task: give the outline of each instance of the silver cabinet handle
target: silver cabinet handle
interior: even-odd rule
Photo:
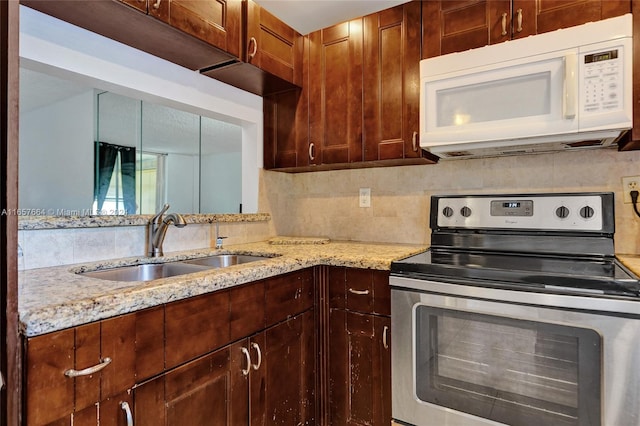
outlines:
[[[382,337],[383,342],[383,346],[386,350],[387,349],[389,348],[388,341],[388,334],[389,328],[388,326],[384,326],[383,329],[383,339]]]
[[[503,36],[507,35],[506,27],[507,21],[507,14],[506,12],[502,14],[502,30],[501,35]]]
[[[153,5],[152,7],[155,9],[158,9],[160,5],[162,0],[156,0],[156,1]]]
[[[418,132],[414,131],[412,137],[412,143],[413,151],[416,152],[418,151],[418,142],[417,144],[418,138]]]
[[[72,377],[85,376],[93,374],[103,369],[112,362],[112,358],[107,357],[102,359],[100,363],[92,367],[87,368],[82,370],[68,369],[64,374],[68,377]]]
[[[311,143],[309,146],[309,152],[308,152],[310,160],[315,160],[314,150],[315,146],[314,143]]]
[[[132,414],[131,409],[128,403],[129,402],[124,401],[120,403],[121,410],[122,409],[125,413],[127,424],[126,422],[127,426],[134,426],[134,423]]]
[[[517,32],[521,32],[523,28],[522,27],[523,18],[522,9],[520,8],[516,11],[517,15],[517,21],[518,25],[516,30]]]
[[[249,45],[253,44],[253,48],[248,55],[249,59],[250,59],[254,58],[257,52],[257,40],[254,38],[256,37],[251,37],[249,43]]]
[[[360,295],[367,295],[369,294],[369,290],[356,290],[352,288],[349,288],[348,291],[353,294]]]
[[[252,366],[254,370],[258,370],[259,369],[261,365],[262,359],[261,351],[259,346],[257,343],[253,342],[252,344],[251,342],[251,347],[256,350],[258,359],[256,364],[252,364]]]
[[[246,369],[242,369],[242,373],[245,377],[246,376],[248,375],[251,368],[251,361],[250,354],[247,348],[243,347],[241,349],[242,352],[245,356],[247,363],[247,367]]]

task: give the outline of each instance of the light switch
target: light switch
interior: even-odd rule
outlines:
[[[369,188],[360,188],[359,191],[359,206],[362,207],[371,207],[371,189]]]

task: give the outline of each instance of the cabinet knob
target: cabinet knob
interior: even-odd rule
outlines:
[[[153,8],[157,10],[160,6],[162,0],[156,0],[156,1],[152,6]]]
[[[252,45],[254,47],[249,51],[248,55],[249,59],[253,59],[255,56],[256,55],[258,46],[257,45],[257,41],[255,37],[251,37],[249,41],[248,47]]]
[[[94,366],[81,370],[70,369],[64,372],[65,376],[74,378],[72,377],[86,376],[91,375],[103,369],[112,362],[112,358],[107,357],[102,359],[100,363]]]

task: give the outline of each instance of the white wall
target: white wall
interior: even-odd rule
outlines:
[[[19,205],[21,209],[44,209],[49,214],[60,215],[61,211],[79,211],[91,208],[93,200],[94,152],[94,98],[93,89],[84,93],[20,115],[19,190]]]

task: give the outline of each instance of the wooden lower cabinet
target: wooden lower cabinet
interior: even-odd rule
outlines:
[[[330,360],[329,365],[331,418],[330,425],[389,425],[391,421],[391,397],[390,318],[382,316],[361,314],[344,310],[332,310],[330,317],[330,334],[332,338],[329,353]]]
[[[242,341],[190,362],[141,385],[134,390],[135,411],[134,424],[139,426],[174,425],[240,425],[247,424],[247,407],[248,401],[246,397],[248,386],[247,378],[242,373],[242,362],[247,363],[241,351]]]
[[[315,363],[313,309],[299,315],[172,370],[134,389],[135,415],[135,425],[187,425],[191,426],[210,425],[314,425],[314,397]]]
[[[26,340],[26,425],[31,426],[54,424],[80,424],[97,424],[97,419],[102,417],[100,424],[122,424],[107,422],[116,418],[106,411],[113,403],[116,407],[127,390],[134,386],[136,378],[161,373],[164,362],[164,352],[161,344],[163,337],[164,307],[158,307],[36,337]],[[143,368],[137,360],[136,353],[144,353],[145,364]],[[68,375],[74,370],[79,374],[76,378]]]
[[[391,423],[391,370],[390,301],[389,272],[350,268],[330,267],[328,273],[327,301],[329,301],[328,328],[329,343],[326,352],[328,360],[326,364],[329,386],[328,392],[329,416],[328,423],[332,425],[355,425],[386,426]]]

